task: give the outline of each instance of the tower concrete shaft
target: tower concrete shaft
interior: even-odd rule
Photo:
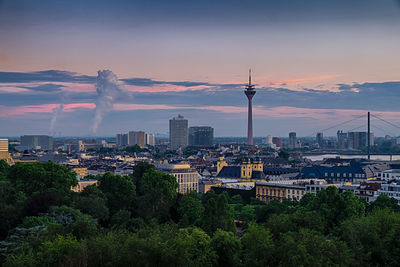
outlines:
[[[251,70],[249,70],[249,84],[244,88],[246,89],[244,92],[246,95],[248,99],[248,127],[247,144],[249,145],[253,145],[253,129],[252,110],[252,99],[256,92],[254,89],[255,88],[254,85],[251,84]]]

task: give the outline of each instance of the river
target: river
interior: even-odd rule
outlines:
[[[324,160],[322,159],[326,158],[333,158],[340,157],[344,159],[362,158],[367,159],[367,155],[350,155],[332,154],[323,154],[319,155],[307,155],[303,157],[311,160],[314,161]],[[375,160],[390,161],[391,156],[389,155],[371,155],[371,160]],[[400,160],[400,155],[392,155],[392,160]]]

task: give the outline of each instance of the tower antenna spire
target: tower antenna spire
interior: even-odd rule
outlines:
[[[251,85],[251,68],[249,68],[249,85]]]

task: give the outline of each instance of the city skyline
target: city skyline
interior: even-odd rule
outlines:
[[[139,3],[134,1],[86,1],[82,3],[76,1],[54,4],[50,1],[4,1],[0,2],[0,31],[3,37],[0,53],[0,121],[3,136],[56,133],[69,136],[109,136],[132,129],[141,129],[151,132],[167,134],[169,118],[182,113],[191,125],[209,125],[215,129],[215,136],[246,136],[247,114],[247,101],[242,92],[247,76],[246,70],[251,66],[258,94],[253,103],[253,136],[285,136],[294,130],[300,136],[313,136],[322,129],[363,114],[369,111],[396,124],[400,124],[400,110],[398,106],[400,81],[399,55],[397,51],[400,40],[397,30],[400,23],[400,1],[337,1],[333,4],[310,0],[299,3],[295,1],[251,1],[230,6],[224,1],[186,4],[179,1]],[[117,98],[104,114],[96,132],[92,131],[99,95],[96,89],[97,70],[111,70],[118,77],[118,83],[127,97]],[[323,134],[333,137],[339,128]],[[387,130],[400,135],[396,128]],[[358,125],[341,130],[348,131]],[[373,129],[379,135],[386,134]]]

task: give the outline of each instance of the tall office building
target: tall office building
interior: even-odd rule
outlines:
[[[348,138],[348,137],[347,133],[343,132],[342,130],[338,130],[337,132],[338,148],[342,149],[347,148]]]
[[[189,145],[192,146],[212,146],[213,142],[214,134],[214,130],[212,127],[206,126],[195,126],[189,128]]]
[[[152,133],[148,134],[146,134],[146,144],[151,146],[155,146],[155,135]]]
[[[23,135],[25,136],[21,136],[21,146],[25,149],[37,149],[39,148],[46,151],[50,151],[53,150],[53,139],[51,136],[43,135]]]
[[[244,92],[248,99],[248,124],[247,143],[249,145],[253,145],[253,129],[252,110],[252,99],[256,93],[255,88],[255,86],[251,84],[251,70],[249,70],[249,82],[247,86],[244,88],[246,89]]]
[[[146,147],[146,141],[145,132],[141,131],[130,131],[128,134],[128,145],[133,146],[133,145],[137,145],[142,148]]]
[[[120,133],[122,134],[117,134],[116,139],[116,145],[119,146],[127,146],[128,144],[128,134]]]
[[[289,135],[289,148],[292,149],[297,148],[297,141],[296,132],[290,132]]]
[[[368,133],[366,132],[348,132],[348,148],[351,149],[360,149],[360,148],[368,146],[368,137],[367,139]],[[371,146],[374,145],[374,137],[373,133],[370,133],[370,144]]]
[[[188,120],[184,119],[184,117],[180,115],[177,116],[179,117],[174,117],[173,119],[169,120],[169,137],[170,145],[171,149],[175,150],[179,148],[183,148],[187,147],[188,143]]]
[[[322,147],[323,145],[323,134],[324,133],[321,132],[317,133],[316,138],[316,142],[318,143],[319,147]]]

